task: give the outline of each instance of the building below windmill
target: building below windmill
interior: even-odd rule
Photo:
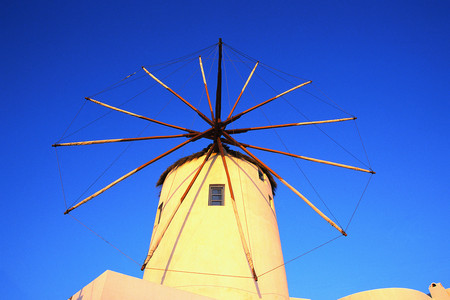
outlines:
[[[227,148],[218,143],[197,153],[179,160],[171,166],[162,174],[158,184],[162,186],[159,202],[157,208],[149,252],[143,266],[144,273],[143,280],[111,271],[105,272],[70,298],[74,300],[127,299],[139,300],[162,299],[300,299],[289,296],[274,203],[275,182],[268,170],[252,158]],[[450,292],[437,283],[430,286],[431,296],[415,290],[396,288],[381,289],[362,292],[341,298],[343,300],[376,300],[393,299],[424,300],[429,299],[450,300]]]

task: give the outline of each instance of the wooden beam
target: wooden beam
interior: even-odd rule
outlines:
[[[176,150],[191,142],[195,141],[208,134],[214,129],[211,128],[196,135],[190,139],[169,150],[155,158],[142,165],[135,169],[129,172],[106,186],[90,196],[84,199],[75,205],[65,211],[64,214],[68,214],[71,211],[83,204],[87,202],[96,197],[115,185],[120,182],[141,170],[156,161],[166,156]]]
[[[241,241],[249,266],[250,266],[253,277],[255,281],[258,281],[258,278],[256,274],[253,261],[246,241],[241,222],[239,216],[235,199],[232,187],[231,180],[227,165],[226,160],[224,153],[222,143],[219,137],[216,142],[219,148],[226,175],[232,202],[233,209]]]
[[[212,106],[208,89],[205,75],[202,62],[201,56],[199,56],[199,62],[201,71],[204,84],[207,97],[208,101],[208,102],[210,109],[212,120],[214,120],[214,115]]]
[[[189,134],[170,135],[162,136],[151,136],[147,137],[129,138],[113,139],[97,140],[87,141],[75,142],[61,143],[53,144],[52,147],[69,146],[87,145],[98,144],[108,143],[121,142],[125,142],[140,141],[144,140],[161,139],[175,138],[182,137],[191,137],[196,134],[192,133],[187,133]]]
[[[221,90],[222,84],[222,40],[220,37],[218,45],[219,49],[218,68],[217,87],[216,91],[216,95],[215,120],[217,124],[221,118],[221,100],[222,88]]]
[[[242,146],[259,150],[275,153],[281,154],[306,160],[325,164],[339,167],[368,173],[375,174],[374,170],[369,170],[356,167],[338,163],[333,162],[314,158],[303,156],[277,150],[250,145],[242,143],[240,143]]]
[[[331,123],[347,121],[356,119],[356,117],[352,117],[350,118],[346,118],[336,119],[317,121],[304,122],[296,123],[291,123],[285,124],[275,125],[256,127],[244,128],[238,129],[226,130],[227,133],[232,134],[244,133],[249,131],[260,130],[278,128],[296,126],[310,125],[319,124]]]
[[[223,135],[229,140],[229,142],[236,146],[240,148],[259,163],[263,166],[276,177],[285,185],[298,196],[316,212],[332,226],[335,228],[345,236],[347,236],[347,235],[343,229],[342,229],[330,219],[316,207],[303,195],[288,183],[279,175],[276,173],[270,168],[255,156],[243,146],[229,135],[229,134],[223,131]]]
[[[162,82],[145,68],[146,67],[142,66],[142,69],[151,77],[161,85],[169,91],[183,102],[193,110],[203,119],[212,126],[214,125],[213,121],[209,120],[207,117],[191,104],[186,100],[170,88]]]
[[[214,148],[213,144],[208,151],[204,160],[198,169],[190,183],[184,193],[180,199],[180,200],[175,208],[169,218],[168,221],[163,228],[162,231],[157,239],[154,244],[150,246],[149,252],[140,270],[144,270],[149,261],[152,257],[156,249],[159,245],[167,230],[179,208],[190,190],[201,171],[203,167],[208,160],[211,155]]]
[[[177,126],[166,123],[153,119],[140,115],[121,109],[101,102],[88,97],[85,97],[85,99],[100,105],[111,109],[120,112],[139,118],[165,126],[181,130],[186,131],[190,133],[196,133],[198,134],[200,132]]]
[[[254,67],[249,76],[240,93],[234,105],[227,118],[227,119],[230,118],[236,107],[241,97],[249,82],[254,73],[255,70],[259,63],[259,61],[258,60]]]
[[[242,112],[238,114],[233,117],[227,118],[228,119],[223,122],[223,125],[226,125],[236,120],[242,116],[243,115],[274,100],[285,95],[286,94],[291,92],[299,88],[311,83],[313,81],[307,81],[290,89],[267,100]]]

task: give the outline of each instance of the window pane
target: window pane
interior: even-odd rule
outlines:
[[[264,181],[264,175],[261,169],[259,167],[258,169],[258,175],[260,180],[263,181]]]
[[[224,204],[224,185],[220,184],[209,185],[209,200],[208,202],[210,206],[223,206]]]

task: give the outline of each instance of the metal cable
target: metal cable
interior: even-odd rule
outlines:
[[[104,238],[99,234],[82,222],[73,216],[72,214],[68,213],[68,215],[74,219],[76,221],[94,234],[108,244],[118,251],[120,253],[135,263],[139,266],[141,265],[135,260],[126,254],[110,242]]]
[[[55,146],[55,151],[57,162],[59,174],[62,189],[63,197],[64,200],[66,211],[68,207],[67,205],[67,202],[64,188],[62,176],[62,172],[61,171],[59,158],[57,153],[57,149]]]
[[[310,180],[306,174],[295,159],[291,157],[292,160],[305,178],[317,196],[323,204],[329,213],[339,226],[340,227],[342,227],[340,223],[336,217],[334,215],[317,190]],[[275,128],[271,130],[273,130],[284,147],[286,151],[286,152],[291,153],[288,148],[286,144],[278,133],[278,132]],[[264,112],[262,109],[260,111],[266,119],[270,126],[271,125],[272,125],[268,117]],[[271,85],[265,82],[269,87],[277,93],[278,93]],[[255,98],[251,92],[249,93],[252,95],[252,99],[256,102]],[[242,79],[242,77],[236,68],[236,70],[241,77]]]
[[[298,256],[291,259],[286,262],[259,275],[257,276],[260,277],[271,272],[292,262],[324,246],[334,241],[343,236],[344,235],[340,235],[330,240],[303,253]]]
[[[158,268],[147,267],[144,269],[148,269],[155,270],[169,272],[175,272],[184,273],[201,275],[216,276],[226,277],[243,278],[247,278],[251,279],[254,278],[250,276],[232,275],[223,274],[211,273],[197,272],[193,271],[175,270],[166,269]]]
[[[327,95],[318,87],[312,83],[313,88],[314,87],[321,93],[330,101],[334,104],[334,106],[317,96],[311,93],[304,89],[301,89],[301,91],[306,93],[326,104],[339,110],[352,117],[354,116],[346,111],[341,107]],[[360,137],[361,143],[363,148],[369,165],[366,164],[360,160],[348,150],[340,144],[317,125],[315,124],[313,125],[317,128],[335,143],[353,157],[361,163],[367,167],[371,168],[369,159],[361,136],[358,129],[357,130]],[[266,64],[260,62],[261,65],[267,70],[278,77],[290,83],[291,84],[295,85],[294,83],[280,76],[274,72],[267,69],[266,67],[270,68],[286,75],[300,79],[307,80],[296,76],[277,69],[270,66]],[[228,45],[227,46],[231,49],[237,53],[251,60],[255,61],[257,60],[236,49]],[[308,120],[311,121],[291,103],[284,97],[281,98],[285,101],[299,113]],[[270,86],[262,77],[257,74],[255,75],[262,80],[266,84]]]
[[[58,143],[60,143],[64,137],[64,136],[67,132],[70,127],[71,127],[73,123],[80,113],[84,107],[87,101],[86,98],[85,100],[76,114],[63,133],[60,138],[57,142]]]
[[[356,120],[354,120],[354,123],[360,139],[361,143],[363,149],[368,163],[371,170],[371,164],[369,159],[368,154],[366,150],[365,146],[363,142],[363,140],[358,127],[357,124]]]
[[[352,221],[355,214],[361,202],[369,184],[372,178],[373,174],[371,174],[365,187],[357,204],[354,211],[353,212],[345,229],[346,233],[349,226]]]
[[[94,123],[107,116],[108,115],[114,111],[109,111],[97,118],[80,128],[63,138],[65,139],[71,136],[88,127]],[[157,83],[156,82],[151,85],[137,94],[128,99],[122,103],[118,106],[119,108],[147,91],[157,85]],[[176,69],[172,72],[163,78],[164,79],[172,75],[184,67],[196,58],[192,58],[191,60],[187,62],[183,65]]]
[[[133,143],[129,143],[124,149],[111,163],[89,186],[72,204],[71,206],[72,206],[84,196],[100,178],[102,178],[106,173],[122,156],[133,145]],[[159,116],[162,111],[166,108],[175,97],[176,96],[172,96],[163,108],[156,114],[155,118]],[[183,89],[190,80],[191,80],[195,73],[195,70],[192,74],[183,85],[181,89]],[[138,137],[142,136],[143,132],[149,127],[151,123],[148,123],[141,131],[138,135]]]
[[[202,49],[197,51],[191,54],[185,55],[178,59],[174,59],[167,62],[151,65],[152,67],[162,65],[164,66],[155,71],[159,71],[173,64],[180,62],[184,59],[191,56],[206,50],[215,46],[215,44]],[[87,127],[105,116],[110,113],[107,113],[85,126],[65,137],[64,136],[75,120],[85,105],[87,100],[85,101],[77,113],[68,126],[57,143],[61,142],[65,138],[66,138]],[[120,85],[116,85],[129,78],[137,73],[136,71],[101,91],[90,96],[93,97],[97,95],[105,92],[119,87],[139,79],[145,77],[145,75],[139,77]],[[164,78],[171,75],[180,69],[178,69],[173,72],[165,77]],[[121,104],[122,105],[127,104],[125,103],[129,102],[132,98]],[[143,91],[144,92],[154,86],[155,84]],[[135,96],[137,97],[139,95],[139,94]]]

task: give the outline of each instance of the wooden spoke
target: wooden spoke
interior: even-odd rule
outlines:
[[[324,219],[332,226],[342,233],[344,236],[348,236],[347,235],[343,229],[342,229],[330,219],[316,207],[303,195],[288,183],[279,175],[276,173],[260,160],[249,151],[242,145],[234,139],[227,133],[223,131],[224,136],[227,138],[230,143],[240,148],[268,170],[276,177],[285,185],[290,189],[297,195],[305,202],[317,213]]]
[[[347,118],[335,119],[318,121],[314,121],[297,123],[293,123],[276,125],[266,126],[256,127],[244,128],[238,129],[226,130],[227,133],[232,134],[244,133],[249,131],[258,130],[277,128],[296,126],[310,125],[319,124],[330,123],[354,120],[357,118],[355,117],[351,117],[353,118]]]
[[[220,122],[221,116],[221,97],[222,91],[221,93],[222,81],[222,47],[223,43],[221,38],[219,38],[218,49],[219,47],[218,68],[217,84],[216,93],[216,97],[215,116],[215,120],[216,122]]]
[[[205,86],[206,96],[207,94],[208,103],[210,108],[212,120],[214,120],[214,115],[212,106],[210,98],[208,89],[205,75],[202,62],[201,56],[199,56],[199,62],[201,70],[203,81]]]
[[[169,150],[155,158],[142,165],[135,169],[129,172],[118,179],[114,181],[90,196],[84,199],[75,205],[65,211],[64,214],[66,214],[83,204],[89,201],[125,179],[136,173],[154,162],[166,156],[176,150],[180,148],[189,143],[199,139],[208,134],[214,129],[211,128],[196,135],[190,139]]]
[[[232,187],[231,180],[227,165],[226,160],[224,153],[222,143],[219,137],[216,142],[219,148],[226,175],[227,179],[232,202],[233,209],[242,245],[247,259],[252,272],[253,277],[256,282],[258,279],[255,270],[253,261],[246,241],[241,222],[239,216],[235,199]]]
[[[136,117],[142,119],[152,122],[169,127],[185,131],[192,133],[196,133],[198,134],[199,132],[185,128],[179,126],[173,125],[156,120],[140,115],[127,111],[118,108],[101,102],[88,97],[85,97],[85,99],[97,104],[111,109],[117,111]]]
[[[169,135],[165,136],[151,136],[147,137],[129,138],[114,139],[98,140],[75,142],[53,144],[52,147],[67,146],[89,145],[96,144],[110,143],[119,142],[123,142],[140,141],[144,140],[161,139],[175,138],[182,137],[191,137],[196,134],[192,133],[188,133],[190,134]]]
[[[227,118],[227,119],[230,118],[236,107],[241,97],[249,82],[251,78],[252,77],[255,70],[259,63],[259,61],[257,61],[257,63],[255,65],[241,91],[234,105]]]
[[[149,252],[140,270],[144,270],[149,261],[153,255],[156,249],[159,245],[169,226],[174,217],[182,203],[183,202],[194,183],[201,171],[203,167],[208,160],[215,146],[211,146],[207,153],[205,158],[204,160],[198,169],[190,183],[174,210],[170,216],[168,221],[165,225],[160,234],[158,238],[152,246],[150,247]]]
[[[144,67],[141,68],[151,77],[161,85],[173,94],[187,105],[192,109],[203,119],[212,126],[213,126],[214,123],[210,120],[202,113],[196,108],[186,100],[170,88],[162,82],[152,74]]]
[[[338,163],[318,159],[299,155],[293,154],[286,152],[255,146],[242,143],[240,143],[242,146],[259,150],[275,153],[281,154],[306,160],[325,164],[339,167],[354,170],[368,173],[375,174],[375,172],[371,170],[364,169],[356,167]]]
[[[240,113],[232,117],[226,118],[228,119],[223,122],[223,125],[226,125],[236,120],[242,116],[243,115],[251,111],[268,103],[280,97],[284,96],[284,95],[293,91],[299,88],[311,83],[313,81],[307,81],[290,89],[267,100]]]

